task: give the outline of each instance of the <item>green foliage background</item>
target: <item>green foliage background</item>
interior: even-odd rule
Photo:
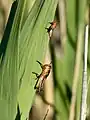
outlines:
[[[27,4],[28,1],[24,0],[17,0],[19,1],[15,1],[11,12],[15,11],[15,5],[17,8],[15,15],[13,18],[14,19],[11,30],[9,33],[8,38],[7,36],[8,32],[7,31],[4,35],[2,42],[5,42],[3,43],[7,45],[4,49],[2,46],[3,46],[1,42],[1,48],[0,53],[1,51],[0,78],[0,106],[1,116],[0,116],[2,120],[8,119],[9,120],[14,120],[16,115],[17,105],[19,104],[21,116],[21,120],[25,120],[28,115],[30,109],[32,105],[33,100],[35,93],[33,87],[35,83],[34,79],[32,76],[32,71],[38,71],[38,67],[36,65],[36,60],[38,60],[42,61],[44,57],[45,51],[47,48],[48,39],[48,35],[46,32],[45,28],[48,24],[48,21],[52,21],[54,17],[57,1],[52,0],[36,0],[31,7],[26,15],[26,7],[28,3]],[[7,23],[7,27],[9,31],[8,25],[9,26]],[[30,4],[34,1],[29,1],[31,3]],[[6,39],[7,39],[7,43],[6,44]],[[26,16],[26,17],[23,16],[27,15]]]
[[[43,61],[46,53],[47,47],[49,43],[48,35],[45,29],[49,24],[49,22],[54,20],[56,8],[57,6],[58,0],[14,0],[10,14],[4,34],[0,45],[0,119],[3,120],[15,120],[15,119],[17,112],[17,106],[19,106],[20,112],[21,115],[20,120],[24,120],[28,117],[29,111],[31,108],[34,100],[35,92],[33,88],[35,84],[34,76],[32,74],[33,70],[39,72],[39,69],[37,63],[36,65],[36,60]],[[80,55],[80,59],[79,63],[81,61],[79,73],[79,80],[77,88],[78,89],[76,106],[76,110],[75,119],[79,120],[80,106],[81,87],[82,73],[82,62],[83,54],[82,56],[84,35],[85,15],[87,0],[70,0],[66,1],[66,10],[67,16],[66,14],[67,28],[67,35],[66,42],[64,48],[64,55],[62,59],[58,59],[54,54],[53,63],[54,61],[53,67],[55,84],[54,89],[55,87],[55,109],[57,112],[54,117],[58,120],[68,120],[69,116],[70,101],[68,93],[70,93],[72,87],[74,72],[75,63],[77,52],[77,45],[79,40],[81,41]],[[87,61],[89,62],[88,67],[89,69],[90,60]],[[79,39],[78,35],[81,35]],[[90,98],[88,96],[88,102]],[[87,103],[90,104],[90,102]],[[17,120],[19,119],[18,117]]]

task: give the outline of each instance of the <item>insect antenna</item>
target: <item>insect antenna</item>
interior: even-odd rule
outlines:
[[[43,67],[43,66],[41,62],[37,61],[36,60],[37,64],[38,62],[41,67],[42,69]]]
[[[49,28],[44,28],[48,31]]]
[[[48,22],[52,25],[54,23],[52,22]]]
[[[50,26],[49,28],[45,28],[47,31],[48,34],[50,31]]]
[[[37,78],[36,79],[40,76],[35,72],[31,72],[36,75]]]

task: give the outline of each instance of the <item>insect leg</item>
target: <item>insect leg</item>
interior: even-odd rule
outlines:
[[[38,86],[37,85],[39,81],[39,80],[38,78],[34,87],[34,89],[38,89]]]

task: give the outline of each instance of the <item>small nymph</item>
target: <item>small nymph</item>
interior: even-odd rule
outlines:
[[[36,75],[36,80],[37,80],[35,85],[34,88],[35,89],[39,91],[40,92],[42,90],[45,79],[46,80],[50,73],[51,69],[51,63],[49,64],[44,64],[44,65],[38,61],[37,61],[41,67],[42,68],[42,72],[40,74],[34,73],[36,72],[31,72]]]
[[[48,35],[49,33],[49,38],[51,38],[53,31],[56,27],[57,24],[56,21],[51,22],[49,23],[51,24],[49,28],[44,28],[47,29]]]

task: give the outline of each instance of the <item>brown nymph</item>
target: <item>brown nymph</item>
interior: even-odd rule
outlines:
[[[51,40],[52,33],[54,29],[55,29],[57,25],[56,21],[52,21],[54,22],[48,22],[51,24],[49,28],[44,28],[47,29],[48,35],[49,33],[49,37]]]
[[[49,64],[44,64],[44,65],[38,61],[37,61],[41,67],[42,68],[42,72],[40,74],[34,73],[36,72],[31,72],[36,75],[36,80],[37,80],[35,85],[34,88],[35,89],[36,89],[40,92],[43,87],[44,81],[46,80],[50,73],[51,69],[51,63]]]

